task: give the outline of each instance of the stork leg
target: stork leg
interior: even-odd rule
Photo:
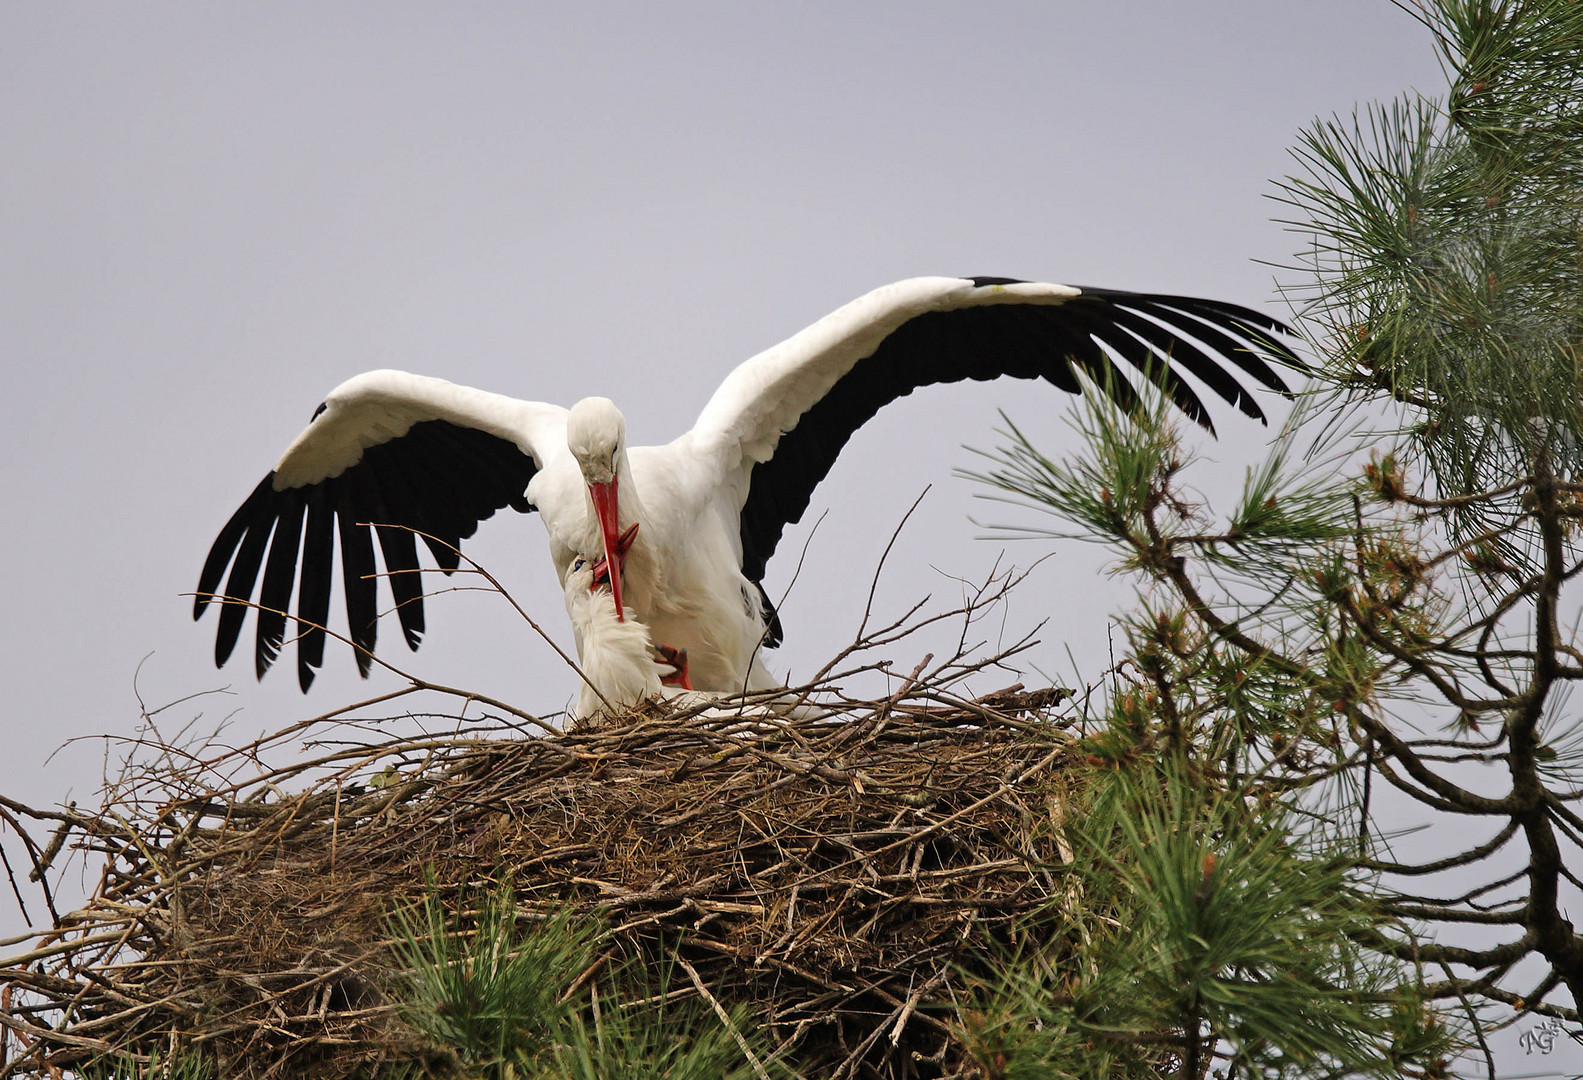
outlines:
[[[687,650],[677,648],[661,643],[656,643],[651,646],[660,655],[654,659],[656,663],[668,664],[675,669],[671,674],[661,676],[660,682],[664,685],[689,690],[694,689],[690,682]]]

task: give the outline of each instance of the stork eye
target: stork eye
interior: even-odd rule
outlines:
[[[583,557],[579,557],[574,560],[571,568],[574,573],[579,570],[585,565],[586,561]]]

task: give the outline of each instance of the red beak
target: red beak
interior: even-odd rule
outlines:
[[[619,525],[617,507],[617,478],[613,474],[611,480],[604,484],[589,484],[589,490],[600,526],[609,574],[612,594],[618,621],[624,621],[621,587],[622,561],[623,554],[619,539]]]

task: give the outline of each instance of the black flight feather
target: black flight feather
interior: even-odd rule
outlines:
[[[274,490],[275,473],[266,476],[221,529],[202,568],[193,617],[199,617],[211,599],[222,601],[215,653],[217,666],[228,660],[239,637],[262,567],[259,606],[286,612],[295,585],[299,684],[306,691],[323,661],[339,533],[339,549],[349,636],[356,645],[358,670],[366,676],[377,639],[380,571],[375,555],[375,538],[404,638],[416,650],[425,630],[421,569],[414,532],[421,533],[438,566],[449,573],[459,565],[458,544],[475,533],[479,522],[503,507],[531,511],[524,490],[536,471],[533,459],[509,440],[443,420],[415,422],[405,435],[366,449],[361,460],[338,476],[296,489]],[[261,676],[278,656],[288,622],[282,613],[259,612],[254,650],[255,668]]]
[[[302,544],[302,565],[298,602],[298,675],[300,688],[305,692],[313,681],[315,670],[322,666],[331,599],[334,550],[334,490],[339,480],[314,486],[307,498],[307,513]]]
[[[1287,366],[1303,372],[1307,368],[1293,352],[1273,337],[1273,333],[1291,333],[1282,324],[1269,320],[1271,327],[1250,319],[1229,318],[1216,310],[1217,305],[1200,305],[1191,297],[1128,297],[1128,307],[1163,320],[1198,339],[1215,355],[1224,357],[1266,387],[1284,395],[1287,389],[1282,379],[1265,361],[1261,353],[1266,353]],[[1228,335],[1224,329],[1229,329],[1245,340],[1238,340]]]
[[[248,524],[246,533],[242,540],[224,590],[225,597],[236,601],[222,604],[216,638],[216,663],[219,667],[229,658],[239,637],[248,609],[246,605],[251,596],[275,520],[272,507],[267,506],[260,509]]]
[[[1289,391],[1266,359],[1304,370],[1294,352],[1275,338],[1292,332],[1277,320],[1234,304],[1178,296],[1085,288],[1065,303],[997,304],[926,313],[905,322],[855,365],[780,438],[772,458],[754,466],[740,524],[744,576],[758,583],[786,525],[799,521],[817,487],[854,431],[888,403],[923,386],[968,378],[1041,377],[1066,392],[1079,392],[1079,370],[1123,409],[1134,412],[1142,402],[1124,366],[1147,378],[1186,415],[1213,433],[1210,413],[1195,388],[1177,374],[1185,370],[1216,395],[1248,415],[1264,420],[1256,401],[1226,365],[1231,365],[1277,393]],[[973,277],[978,287],[1022,284],[1017,278]]]
[[[265,515],[273,492],[274,473],[270,472],[259,484],[227,522],[213,544],[202,569],[194,604],[193,617],[197,619],[211,599],[215,599],[225,571],[249,527]]]
[[[304,509],[302,494],[298,489],[284,492],[277,518],[259,596],[255,657],[256,672],[260,678],[275,659],[284,636],[297,564]]]
[[[1086,366],[1100,389],[1109,394],[1111,381],[1124,381],[1111,356],[1098,346],[1101,342],[1135,371],[1145,376],[1186,415],[1214,434],[1214,430],[1208,411],[1195,392],[1175,374],[1168,360],[1177,351],[1187,351],[1191,346],[1176,336],[1157,345],[1141,339],[1116,326],[1111,319],[1118,309],[1100,311],[1075,305],[1067,314],[1076,328],[1090,337],[1094,343],[1089,355],[1093,357]],[[1116,393],[1110,393],[1112,398],[1130,410],[1138,408],[1139,400],[1132,395],[1124,403]]]
[[[1166,326],[1116,304],[1108,313],[1116,326],[1148,343],[1156,357],[1168,357],[1171,364],[1156,363],[1150,364],[1150,375],[1157,368],[1165,370],[1172,366],[1186,370],[1221,397],[1251,418],[1263,420],[1265,416],[1256,401],[1236,379],[1193,342],[1182,337],[1181,333],[1193,334],[1194,328],[1180,322]],[[1179,400],[1175,392],[1171,392],[1172,400]]]
[[[426,627],[425,620],[421,575],[414,534],[410,529],[396,526],[380,525],[376,529],[389,583],[402,633],[409,650],[416,651],[420,644]]]
[[[369,515],[360,502],[354,485],[342,483],[338,491],[339,500],[336,510],[343,564],[343,585],[349,637],[357,648],[356,656],[360,672],[365,678],[372,664],[371,656],[377,640],[377,573]]]

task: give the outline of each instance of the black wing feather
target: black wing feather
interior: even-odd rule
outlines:
[[[1153,316],[1181,329],[1199,340],[1216,356],[1225,357],[1264,386],[1279,393],[1287,393],[1285,383],[1260,353],[1267,353],[1283,364],[1300,371],[1305,370],[1305,365],[1292,351],[1273,337],[1274,332],[1291,333],[1283,324],[1270,320],[1238,319],[1218,311],[1219,305],[1198,301],[1194,298],[1156,296],[1152,297],[1128,297],[1127,307]],[[1221,327],[1229,328],[1245,340],[1238,340],[1228,335]]]
[[[403,636],[410,651],[417,651],[426,628],[420,567],[414,533],[408,528],[380,525],[376,529],[385,566]]]
[[[239,637],[248,609],[246,605],[252,593],[275,520],[273,513],[265,506],[248,525],[246,533],[242,539],[225,586],[225,598],[235,598],[236,602],[223,603],[220,612],[215,654],[217,667],[223,665],[231,654]]]
[[[1188,297],[1084,288],[1079,296],[1059,305],[1008,303],[925,313],[902,324],[853,368],[780,439],[772,458],[754,466],[740,522],[744,576],[758,583],[786,525],[799,521],[817,487],[854,431],[890,402],[922,386],[965,379],[985,380],[1006,376],[1043,379],[1068,393],[1080,391],[1079,370],[1126,411],[1138,410],[1142,400],[1117,359],[1142,374],[1188,416],[1212,432],[1211,415],[1196,391],[1176,373],[1187,370],[1212,392],[1255,419],[1265,419],[1254,398],[1226,365],[1230,364],[1264,386],[1283,394],[1290,392],[1266,359],[1303,371],[1303,363],[1275,337],[1292,331],[1275,319],[1234,304]],[[978,286],[1020,284],[1016,278],[973,278]]]
[[[305,691],[322,665],[333,585],[337,532],[350,639],[357,645],[358,670],[366,676],[377,637],[379,595],[375,537],[405,640],[415,650],[425,630],[422,577],[414,531],[421,532],[439,567],[448,572],[459,566],[456,547],[500,507],[531,511],[524,490],[536,471],[533,459],[508,440],[442,420],[415,422],[406,435],[367,449],[361,461],[336,477],[297,489],[275,490],[275,473],[267,475],[220,531],[202,568],[193,617],[199,617],[212,599],[222,604],[215,651],[217,666],[227,662],[239,637],[262,568],[264,572],[259,592],[259,612],[255,645],[255,666],[260,676],[276,660],[284,636],[294,584],[297,597],[299,683]]]
[[[473,500],[465,528],[458,533],[462,539],[469,538],[476,529],[477,522],[488,515],[482,511],[493,512],[496,491],[516,489],[518,478],[514,461],[500,454],[492,436],[472,429],[453,427],[442,431],[447,451],[466,464],[465,473],[472,482],[469,490]],[[531,510],[523,490],[507,504],[523,513]]]
[[[371,529],[368,523],[371,517],[359,495],[359,487],[341,483],[338,487],[339,500],[336,511],[343,562],[344,593],[349,636],[356,647],[356,657],[360,672],[365,678],[372,664],[372,654],[377,641],[377,573]]]
[[[410,542],[414,532],[421,537],[437,562],[447,550],[438,538],[441,531],[437,518],[450,497],[448,486],[439,480],[427,469],[426,460],[434,451],[420,426],[415,424],[408,436],[413,442],[403,445],[401,440],[371,448],[365,452],[365,459],[372,458],[384,497],[384,509],[391,515],[379,523],[404,525]],[[409,575],[411,582],[421,596],[421,583],[417,575]],[[403,564],[406,570],[418,567],[415,550],[413,560]],[[421,600],[415,605],[421,621]],[[393,453],[400,461],[391,461]]]
[[[1142,404],[1134,395],[1124,398],[1114,390],[1126,380],[1101,343],[1148,379],[1186,415],[1213,433],[1214,429],[1207,409],[1192,388],[1180,379],[1162,356],[1170,356],[1174,362],[1176,352],[1187,352],[1187,343],[1173,336],[1168,341],[1171,351],[1167,352],[1117,326],[1110,316],[1115,309],[1104,314],[1078,307],[1068,313],[1068,317],[1091,340],[1090,360],[1084,365],[1097,386],[1119,404],[1131,410]],[[1056,311],[1046,309],[1046,316],[1057,315]]]
[[[1263,415],[1256,401],[1236,379],[1193,342],[1180,336],[1181,332],[1193,333],[1193,327],[1180,325],[1166,326],[1119,306],[1113,309],[1113,319],[1116,326],[1148,343],[1155,355],[1169,357],[1170,365],[1155,363],[1148,367],[1151,377],[1158,370],[1169,371],[1172,366],[1187,370],[1223,399],[1235,405],[1243,414],[1261,420]],[[1198,421],[1211,429],[1206,411],[1203,419]],[[1177,401],[1177,392],[1162,386]],[[1178,381],[1188,394],[1192,391]]]
[[[306,692],[323,660],[331,599],[334,549],[334,505],[336,481],[312,487],[307,498],[307,513],[302,544],[302,565],[298,604],[298,675],[300,688]]]
[[[454,572],[459,565],[458,547],[462,539],[472,535],[482,510],[491,514],[497,507],[487,495],[490,477],[468,468],[452,469],[442,476],[437,462],[475,464],[466,441],[456,438],[454,427],[450,432],[443,429],[430,429],[423,434],[426,451],[413,475],[414,484],[445,485],[443,496],[431,500],[428,509],[434,537],[428,545],[439,567],[447,574]]]
[[[301,490],[288,491],[279,509],[259,596],[255,657],[256,673],[260,678],[274,661],[284,636],[296,570],[304,508]]]
[[[195,620],[210,601],[216,599],[221,581],[231,560],[249,527],[260,521],[272,520],[268,508],[273,492],[272,488],[274,473],[263,479],[227,522],[213,544],[202,569],[195,599],[193,615]]]

